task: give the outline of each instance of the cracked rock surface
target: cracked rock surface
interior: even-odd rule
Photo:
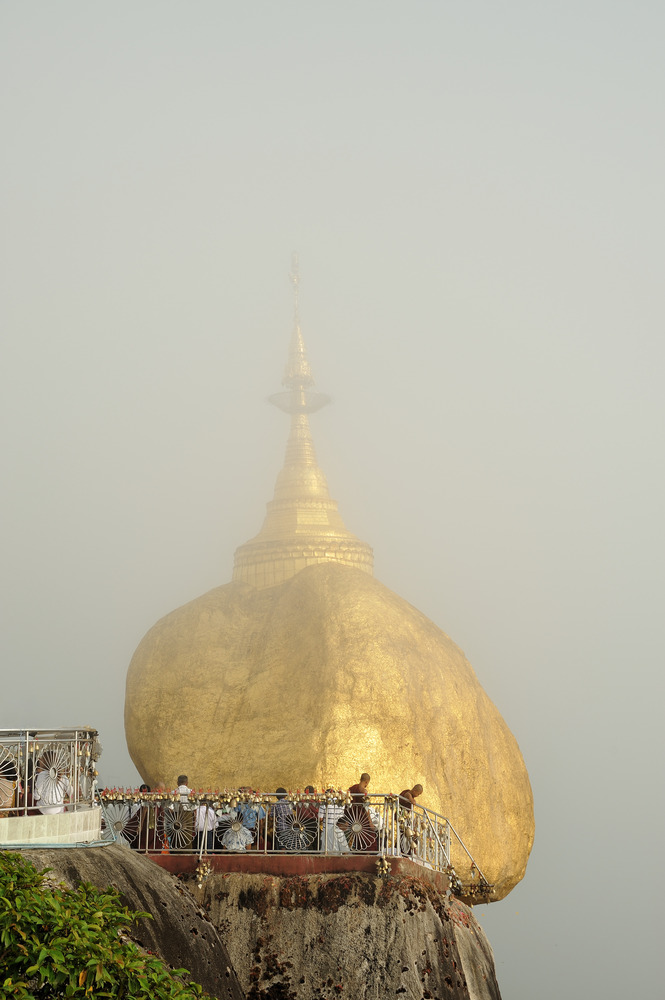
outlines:
[[[383,878],[363,873],[282,877],[234,873],[211,875],[201,887],[190,887],[225,942],[247,1000],[326,1000],[338,997],[350,1000],[378,1000],[393,996],[407,1000],[500,1000],[491,947],[470,908],[453,898],[444,896],[434,885],[411,876],[395,875]]]

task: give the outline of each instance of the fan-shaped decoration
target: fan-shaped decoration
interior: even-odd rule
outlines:
[[[136,839],[139,828],[139,817],[138,812],[133,814],[128,804],[118,803],[108,803],[102,813],[102,840],[112,840],[114,832],[117,840],[129,846]]]
[[[279,827],[275,831],[275,838],[277,845],[283,849],[292,852],[308,851],[317,840],[318,830],[318,820],[307,807],[296,805],[290,814],[284,816]]]
[[[222,816],[219,820],[215,836],[218,846],[233,851],[245,851],[248,844],[252,843],[255,835],[244,825],[238,812],[234,809]]]
[[[54,801],[60,793],[62,788],[68,781],[71,767],[71,751],[69,746],[55,743],[50,743],[43,748],[36,761],[36,772],[45,772],[42,781],[42,798],[46,801]]]
[[[178,802],[170,806],[158,810],[157,825],[158,835],[163,839],[167,839],[171,850],[185,850],[191,847],[194,833],[194,812]]]
[[[376,846],[376,832],[366,808],[362,805],[350,805],[345,809],[344,818],[346,825],[344,832],[347,842],[351,850],[360,851],[374,850]]]
[[[18,769],[17,762],[15,757],[7,747],[0,746],[0,808],[6,808],[11,806],[13,802],[14,793],[18,778]]]

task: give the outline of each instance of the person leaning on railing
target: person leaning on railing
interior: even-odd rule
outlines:
[[[399,802],[402,807],[409,809],[416,804],[416,798],[423,794],[423,785],[417,784],[411,789],[406,789],[399,793]]]
[[[363,803],[367,800],[368,794],[368,789],[371,779],[369,773],[362,773],[360,777],[359,782],[349,787],[349,792],[353,803]]]
[[[237,806],[237,813],[243,825],[249,832],[253,834],[252,841],[255,835],[258,835],[257,844],[257,848],[262,850],[264,847],[264,831],[262,823],[266,816],[266,812],[262,805],[250,801],[241,803]],[[241,792],[253,794],[252,789],[245,787],[240,788]]]

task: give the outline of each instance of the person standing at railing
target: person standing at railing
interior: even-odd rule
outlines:
[[[352,802],[357,803],[362,803],[366,801],[368,796],[368,789],[371,779],[369,773],[362,773],[359,782],[349,787]]]
[[[240,807],[234,798],[231,802],[231,809],[219,819],[219,829],[218,838],[224,848],[236,852],[245,852],[250,846],[254,840],[254,834],[246,827],[240,814]]]
[[[293,807],[291,803],[285,800],[287,796],[287,790],[282,787],[278,787],[275,793],[278,801],[271,806],[273,834],[273,849],[279,850],[283,845],[280,839],[280,835],[284,834],[288,828],[289,820],[292,815]]]
[[[188,787],[188,776],[184,774],[179,775],[177,780],[178,786],[177,790],[180,795],[180,803],[184,805],[189,805],[189,794],[191,793],[192,789]]]
[[[344,813],[344,820],[352,829],[358,820],[364,828],[362,834],[355,837],[356,845],[350,840],[351,847],[356,850],[362,849],[370,854],[378,849],[378,838],[369,811],[365,805],[369,797],[368,790],[371,778],[368,773],[362,772],[359,782],[348,788],[352,804],[347,806]]]
[[[141,807],[141,802],[139,798],[139,801],[132,804],[130,808],[130,814],[132,817],[140,813]],[[139,791],[142,795],[144,793],[149,793],[151,790],[149,785],[144,783],[139,786]]]
[[[313,840],[306,849],[309,852],[318,852],[319,848],[319,811],[318,802],[310,800],[300,804],[299,809],[299,818],[305,825],[307,829],[307,838],[313,834]],[[312,797],[316,795],[316,791],[313,786],[309,785],[304,788],[305,794]]]
[[[264,846],[264,836],[265,830],[263,822],[266,817],[266,812],[261,804],[249,801],[247,801],[237,806],[237,813],[244,827],[253,834],[252,839],[254,841],[254,835],[258,833],[257,848],[262,850]],[[244,787],[239,790],[242,792],[253,794],[250,788]]]
[[[423,794],[423,786],[417,783],[413,788],[404,790],[399,793],[398,800],[400,807],[408,813],[401,824],[402,830],[400,838],[400,843],[401,853],[406,854],[412,854],[414,845],[413,807],[416,803],[416,798]]]
[[[322,852],[327,853],[340,854],[349,852],[349,847],[340,824],[346,826],[344,819],[345,808],[338,801],[328,800],[319,807],[319,818],[322,824]],[[326,796],[332,796],[336,793],[332,787],[326,790]]]
[[[203,844],[205,843],[205,851],[212,851],[214,846],[214,834],[217,827],[217,819],[215,811],[210,805],[201,803],[196,807],[195,814],[195,826],[196,832],[194,842],[194,847],[197,852],[201,850]]]
[[[154,851],[161,847],[158,841],[156,826],[156,807],[155,803],[140,801],[132,807],[132,814],[138,813],[139,819],[139,827],[137,835],[131,846],[138,850],[145,851]],[[144,783],[139,788],[140,794],[149,794],[151,790],[150,786]]]
[[[416,804],[416,798],[423,794],[423,785],[417,784],[411,789],[406,789],[399,793],[399,802],[402,807],[409,809]]]

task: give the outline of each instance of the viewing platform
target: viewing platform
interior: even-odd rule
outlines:
[[[43,730],[30,729],[0,730],[0,849],[36,846],[74,846],[98,843],[101,837],[102,810],[95,793],[97,772],[95,765],[102,752],[96,729],[82,728]]]
[[[490,901],[493,889],[448,819],[424,807],[407,803],[394,793],[375,793],[361,796],[339,789],[316,792],[263,793],[245,790],[199,791],[183,795],[175,791],[142,792],[123,789],[104,789],[100,794],[103,810],[103,838],[119,841],[146,855],[173,874],[196,873],[199,879],[212,871],[270,874],[278,876],[356,872],[415,874],[474,902]],[[467,879],[458,878],[457,870],[470,873]]]
[[[246,788],[219,791],[185,790],[97,789],[97,763],[102,751],[97,731],[88,727],[52,730],[0,730],[0,849],[60,846],[100,846],[116,842],[141,853],[174,875],[193,874],[200,880],[213,871],[282,876],[355,872],[415,874],[469,901],[489,901],[494,890],[448,818],[392,793],[360,793],[343,790],[259,792]]]

